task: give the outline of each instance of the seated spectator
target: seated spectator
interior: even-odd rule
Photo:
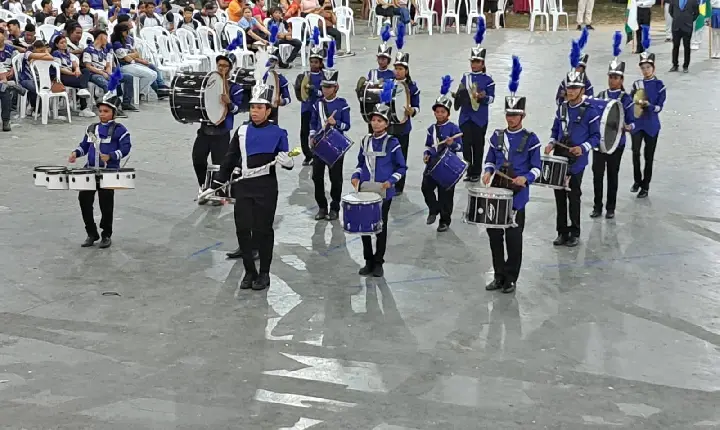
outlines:
[[[24,52],[28,50],[31,50],[33,45],[36,40],[35,31],[37,30],[33,24],[26,24],[25,31],[21,33],[20,37],[13,41],[15,46],[21,48],[20,52]]]
[[[97,24],[97,17],[91,12],[90,3],[86,0],[82,0],[80,3],[80,9],[76,15],[75,19],[80,25],[84,31],[89,31],[95,28]]]
[[[245,31],[251,42],[261,42],[266,45],[270,34],[267,28],[255,18],[252,15],[252,9],[246,5],[243,9],[243,17],[238,21],[238,25]]]
[[[201,24],[209,27],[213,29],[215,24],[220,21],[216,15],[218,9],[216,3],[211,1],[205,3],[200,11],[194,13],[193,18]]]
[[[376,16],[381,16],[386,18],[384,21],[383,25],[390,25],[392,17],[400,14],[395,10],[400,6],[397,4],[397,0],[377,0],[377,5],[375,9]]]
[[[122,23],[115,26],[111,40],[113,52],[119,62],[123,75],[128,75],[136,77],[140,80],[140,92],[143,93],[147,91],[148,87],[152,88],[156,93],[159,100],[168,97],[169,89],[165,84],[161,75],[153,65],[143,58],[133,47],[134,43],[129,35],[129,28],[126,24]]]
[[[80,58],[82,55],[89,41],[82,39],[83,32],[82,28],[76,21],[71,21],[66,24],[64,30],[67,37],[67,44],[72,54]]]
[[[138,19],[139,23],[139,28],[151,27],[156,26],[161,26],[161,17],[155,14],[154,3],[150,2],[145,2],[144,14],[140,15]]]
[[[321,7],[318,0],[300,0],[300,16],[303,17],[307,16],[309,14],[313,13],[317,14],[321,11]]]
[[[252,16],[258,20],[259,22],[264,23],[267,16],[266,12],[263,10],[265,6],[265,1],[263,0],[256,0],[255,3],[254,7],[252,9]]]
[[[130,9],[122,7],[122,0],[113,0],[113,5],[109,8],[108,13],[108,17],[110,22],[115,22],[118,16],[122,14],[130,14]]]
[[[76,13],[75,7],[74,5],[74,1],[70,0],[65,0],[61,6],[61,13],[56,18],[54,24],[56,26],[63,25],[70,21],[74,21],[74,17]]]
[[[22,69],[19,73],[19,82],[27,91],[27,96],[30,106],[34,109],[36,108],[37,96],[37,92],[31,66],[32,62],[37,60],[50,61],[54,61],[54,57],[48,53],[48,47],[43,40],[37,40],[32,43],[32,48],[26,51],[23,55]]]
[[[37,24],[41,25],[45,23],[46,18],[51,18],[55,16],[55,12],[53,11],[53,7],[52,0],[41,0],[41,11],[35,13],[34,18]]]
[[[322,9],[319,14],[321,16],[324,18],[326,25],[326,31],[327,35],[331,37],[335,40],[337,49],[337,55],[344,55],[344,51],[341,50],[342,44],[342,34],[335,27],[337,23],[337,18],[333,11],[331,0],[325,0]]]
[[[400,21],[406,25],[411,22],[411,12],[409,6],[409,0],[397,0],[397,6],[395,9],[395,13],[400,17]]]
[[[87,75],[83,76],[80,70],[80,66],[78,58],[69,51],[66,36],[58,35],[52,40],[52,56],[56,58],[60,66],[60,81],[67,87],[78,89],[78,94],[80,109],[79,116],[84,117],[94,117],[95,115],[92,110],[88,108],[87,100],[89,96]]]
[[[83,54],[82,60],[84,67],[82,70],[86,80],[92,83],[105,92],[108,92],[108,81],[112,71],[112,63],[109,57],[109,53],[107,49],[107,33],[103,30],[96,30],[94,33],[94,44],[88,45]],[[122,88],[118,87],[118,96],[122,97],[121,109],[119,111],[118,115],[122,117],[127,117],[123,111],[139,111],[136,107],[132,105],[133,87],[134,84],[132,75],[124,75],[122,81]],[[101,94],[99,98],[103,98]]]
[[[271,15],[271,19],[268,23],[268,26],[274,25],[278,25],[278,45],[291,45],[293,48],[291,55],[287,58],[287,63],[280,62],[279,66],[282,68],[288,68],[288,65],[292,63],[299,54],[302,45],[301,40],[293,39],[287,23],[283,19],[283,13],[281,7],[276,7],[270,10]]]
[[[228,16],[228,20],[232,22],[239,22],[243,18],[244,10],[246,6],[244,0],[231,0],[226,10]]]
[[[4,36],[7,32],[7,24],[4,19],[0,19],[0,34],[1,32]]]
[[[163,27],[170,32],[174,31],[178,23],[176,22],[175,15],[172,9],[172,5],[170,4],[169,0],[163,0],[160,5],[160,14],[163,19]]]
[[[8,10],[14,14],[18,15],[19,14],[23,14],[26,12],[26,8],[21,0],[5,0],[2,4],[2,8]]]
[[[22,38],[22,32],[20,28],[20,22],[16,19],[12,19],[7,22],[7,32],[6,34],[7,42],[15,46],[19,53],[24,53],[26,49],[20,46],[18,40]]]
[[[193,31],[194,32],[201,25],[197,20],[193,19],[193,12],[194,12],[193,8],[188,6],[184,8],[183,13],[183,20],[178,24],[178,28],[181,28]]]
[[[5,42],[4,33],[0,32],[0,118],[2,121],[2,128],[4,132],[11,131],[10,117],[12,106],[13,93],[17,93],[23,95],[27,92],[22,86],[17,85],[16,78],[12,65],[12,58],[17,54],[17,50],[11,45]]]

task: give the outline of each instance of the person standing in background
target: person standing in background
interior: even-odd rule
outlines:
[[[594,30],[591,24],[592,22],[592,13],[594,8],[594,4],[595,0],[578,0],[577,23],[577,30],[580,31],[585,26],[590,30]]]
[[[667,0],[661,0],[661,4],[664,8],[665,26],[665,42],[672,42],[672,17],[670,14],[670,0],[666,1]]]
[[[651,7],[655,4],[655,0],[636,0],[637,12],[637,21],[638,29],[636,30],[635,39],[636,43],[635,52],[639,54],[645,51],[640,41],[642,40],[642,27],[645,25],[650,26],[651,22]]]
[[[697,0],[698,4],[699,14],[696,18],[693,24],[693,31],[691,39],[691,50],[699,50],[704,37],[706,24],[707,26],[711,13],[710,8],[710,0]]]
[[[670,9],[672,20],[673,47],[672,52],[672,66],[669,72],[676,72],[679,68],[679,52],[680,42],[682,41],[684,51],[683,72],[687,74],[689,66],[691,53],[691,40],[696,19],[699,15],[699,6],[697,0],[671,0]]]

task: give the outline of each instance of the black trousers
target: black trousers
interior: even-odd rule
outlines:
[[[624,150],[624,146],[620,146],[611,154],[606,154],[599,151],[593,151],[593,160],[592,164],[594,193],[594,209],[600,212],[603,208],[603,186],[606,168],[607,166],[607,181],[608,187],[606,208],[608,212],[614,212],[616,208],[616,204],[618,185],[618,179],[621,161]]]
[[[301,124],[300,135],[301,147],[306,160],[312,159],[313,155],[309,145],[309,140],[310,124],[312,113],[311,111],[301,113]]]
[[[467,176],[480,176],[482,172],[485,137],[487,129],[487,125],[483,126],[479,126],[470,120],[459,126],[463,135],[463,154],[465,161],[469,164],[467,172]]]
[[[453,208],[455,186],[448,189],[439,186],[435,180],[429,174],[424,174],[421,189],[427,206],[431,215],[440,215],[440,224],[450,225]],[[437,197],[435,192],[437,189]]]
[[[278,40],[278,45],[291,45],[293,49],[285,64],[290,64],[296,59],[299,54],[300,50],[302,46],[302,41],[295,39],[286,40],[288,39],[284,39],[279,41]]]
[[[375,12],[377,16],[382,16],[391,19],[395,14],[395,8],[391,6],[386,8],[381,7],[383,6],[378,5],[375,9]]]
[[[636,31],[635,37],[636,53],[639,54],[645,51],[642,45],[642,25],[651,25],[651,8],[645,8],[637,7],[637,20],[638,28]]]
[[[655,152],[659,135],[651,136],[644,131],[638,131],[632,135],[632,155],[634,175],[634,183],[644,190],[649,190],[649,186],[652,176],[654,157]],[[645,160],[645,164],[644,169],[641,169],[641,151],[643,140],[645,144],[643,156]]]
[[[373,253],[372,236],[362,236],[363,250],[363,254],[367,264],[371,266],[384,264],[384,256],[386,251],[388,219],[392,199],[383,200],[382,209],[382,218],[383,224],[381,232],[376,235],[376,249]]]
[[[248,184],[235,185],[232,192],[236,199],[234,210],[234,217],[238,242],[243,254],[243,263],[247,273],[256,274],[257,270],[253,258],[253,248],[258,249],[260,260],[259,272],[269,273],[272,260],[274,241],[274,231],[273,226],[278,197],[277,181],[274,177],[268,179],[269,187],[256,188],[251,194],[247,193]]]
[[[410,133],[402,135],[394,135],[398,140],[400,144],[402,153],[406,161],[406,166],[410,164],[408,161],[409,139]],[[407,174],[406,174],[395,184],[395,188],[396,192],[402,193],[404,190],[406,178]]]
[[[333,27],[329,27],[327,28],[326,29],[327,35],[331,37],[335,40],[336,44],[336,49],[341,51],[342,47],[342,35],[339,30]]]
[[[6,88],[5,91],[0,92],[0,118],[3,121],[9,121],[11,117],[11,113],[12,105],[13,94],[10,90]]]
[[[571,175],[569,186],[571,191],[561,190],[554,190],[557,214],[556,221],[556,228],[559,235],[579,237],[580,233],[581,191],[583,172],[580,173]],[[570,226],[567,225],[568,211],[570,219]]]
[[[673,48],[672,49],[672,62],[673,66],[678,67],[679,63],[679,50],[681,41],[682,41],[684,54],[683,68],[688,68],[690,63],[691,51],[691,43],[692,33],[679,30],[673,30],[672,33]]]
[[[93,208],[95,197],[95,193],[97,192],[101,214],[100,228],[102,229],[102,238],[110,238],[112,235],[112,230],[114,206],[114,190],[108,189],[100,189],[99,180],[97,182],[97,191],[83,191],[79,191],[78,199],[85,228],[87,235],[94,238],[100,237],[94,218],[93,212]]]
[[[495,279],[511,281],[517,281],[520,271],[522,260],[523,236],[525,221],[525,209],[516,211],[515,221],[518,226],[513,228],[503,229],[491,228],[487,229],[491,250]]]
[[[199,186],[203,185],[205,181],[207,169],[207,156],[211,155],[212,164],[219,165],[222,163],[225,156],[228,151],[230,139],[230,131],[220,135],[207,135],[199,128],[192,150],[192,160],[197,179]]]
[[[328,206],[328,202],[325,193],[325,172],[327,165],[319,157],[315,156],[313,160],[312,173],[312,178],[314,183],[315,199],[318,205],[319,209],[323,209],[327,210]],[[342,178],[344,157],[341,157],[332,167],[328,167],[331,184],[330,196],[331,196],[330,210],[339,211],[342,194]]]

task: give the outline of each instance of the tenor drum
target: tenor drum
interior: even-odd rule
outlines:
[[[48,183],[46,179],[48,171],[64,171],[67,169],[63,166],[38,166],[34,168],[33,176],[34,180],[34,186],[48,187]]]
[[[448,189],[456,185],[459,180],[463,177],[469,165],[454,152],[449,150],[446,150],[431,160],[428,166],[428,173],[441,188]]]
[[[105,189],[121,190],[126,189],[135,189],[135,178],[136,176],[135,169],[131,168],[121,168],[119,169],[101,169],[99,174],[100,178],[100,188]]]
[[[340,132],[333,128],[329,128],[316,136],[315,139],[316,143],[313,149],[314,154],[321,160],[331,168],[353,145],[355,143],[350,139]]]
[[[45,172],[46,178],[47,189],[52,190],[69,190],[68,180],[68,176],[67,169],[63,168],[64,169],[52,170]]]
[[[467,211],[465,214],[465,222],[472,224],[479,225],[486,228],[509,228],[514,226],[513,201],[513,192],[508,189],[477,187],[468,189],[468,200]]]
[[[623,128],[624,124],[624,109],[619,101],[612,99],[604,99],[588,98],[587,102],[597,110],[600,115],[600,129],[601,137],[598,149],[601,152],[609,154],[613,153],[617,148],[624,132]]]
[[[549,155],[543,155],[541,158],[541,167],[542,175],[533,182],[533,185],[536,185],[553,189],[566,190],[565,179],[568,173],[568,158],[559,156]]]
[[[178,74],[172,79],[169,101],[172,114],[176,121],[183,123],[207,122],[218,125],[223,122],[227,114],[227,107],[221,100],[221,96],[226,93],[226,83],[218,72],[183,72]]]
[[[354,192],[347,195],[342,198],[343,221],[343,228],[346,233],[365,235],[370,235],[379,233],[382,229],[383,224],[382,217],[382,199],[377,193],[363,192]]]
[[[68,171],[68,184],[70,190],[87,191],[92,191],[96,190],[96,172],[94,169],[84,168],[72,169]]]
[[[233,69],[230,75],[230,81],[235,83],[241,86],[243,90],[242,104],[239,107],[239,112],[249,112],[250,103],[249,102],[252,97],[252,88],[255,86],[256,82],[253,69],[243,68]]]

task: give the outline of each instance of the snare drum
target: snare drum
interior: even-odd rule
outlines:
[[[381,231],[383,226],[382,215],[382,199],[377,193],[363,192],[354,192],[347,195],[342,198],[343,221],[343,228],[346,233],[354,234],[367,235],[377,234]]]
[[[46,172],[51,171],[64,171],[67,169],[63,166],[38,166],[34,168],[33,177],[35,186],[47,187],[48,185],[46,178],[47,177]]]
[[[68,181],[68,176],[67,169],[63,168],[56,170],[50,170],[45,172],[46,178],[47,189],[52,190],[69,190]]]
[[[231,72],[229,80],[241,86],[243,94],[242,99],[242,103],[239,107],[239,112],[249,112],[250,104],[249,102],[252,97],[252,88],[255,86],[256,82],[253,69],[243,68],[237,68]]]
[[[448,189],[456,185],[459,180],[463,177],[469,165],[454,152],[449,150],[446,150],[438,156],[428,165],[428,173],[435,181],[438,185],[444,189]]]
[[[101,169],[99,174],[100,180],[100,188],[105,189],[121,190],[124,189],[135,189],[135,178],[136,176],[135,169],[131,168],[121,168],[119,169]]]
[[[207,122],[218,125],[223,122],[227,114],[227,107],[221,100],[221,96],[226,93],[226,83],[218,72],[184,72],[176,74],[172,81],[169,101],[172,114],[176,121],[183,123]]]
[[[321,160],[330,167],[331,167],[353,146],[354,142],[336,129],[332,128],[328,128],[320,133],[314,138],[316,143],[313,149],[314,154]]]
[[[97,177],[95,169],[83,168],[71,169],[68,172],[68,182],[70,190],[87,191],[95,191],[96,189]]]
[[[533,185],[536,185],[553,189],[564,190],[566,189],[565,182],[566,182],[565,178],[568,173],[568,158],[554,155],[541,155],[542,175],[533,182]]]
[[[464,218],[467,223],[478,225],[487,228],[498,228],[503,229],[515,226],[513,208],[513,192],[506,189],[487,187],[468,188],[468,200],[467,211]]]

